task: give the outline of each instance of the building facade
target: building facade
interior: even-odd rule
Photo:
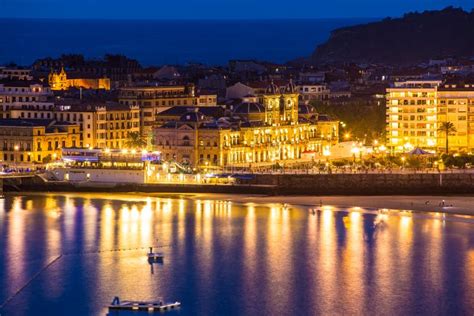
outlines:
[[[119,103],[126,105],[132,105],[140,107],[140,130],[143,137],[151,137],[152,128],[155,123],[157,114],[174,106],[215,106],[217,103],[217,95],[196,95],[194,85],[187,85],[185,86],[141,86],[127,87],[120,89],[119,96]]]
[[[63,67],[60,72],[53,71],[49,74],[48,79],[49,84],[52,90],[67,90],[71,88],[97,89],[110,90],[111,86],[110,79],[105,77],[98,77],[90,74],[86,75],[75,74],[71,76],[67,74]]]
[[[1,152],[0,157],[3,163],[9,164],[16,163],[41,163],[53,161],[61,158],[61,150],[65,147],[74,147],[79,145],[80,132],[78,125],[64,122],[58,122],[54,120],[13,119],[0,119],[0,136]]]
[[[445,151],[446,137],[449,137],[450,150],[470,152],[474,150],[474,84],[458,82],[424,81],[416,80],[396,83],[393,87],[387,89],[387,144],[392,152],[407,152],[416,147],[439,152]],[[444,122],[452,122],[457,131],[447,136],[439,129]]]
[[[316,100],[320,101],[329,99],[330,94],[330,90],[329,89],[326,85],[322,84],[306,83],[301,83],[298,85],[300,96],[300,100],[305,101]]]
[[[8,116],[12,118],[29,119],[47,119],[76,124],[79,126],[79,138],[76,146],[82,148],[122,148],[126,147],[129,133],[140,132],[140,127],[139,110],[138,106],[129,106],[111,102],[100,102],[73,100],[58,100],[56,102],[40,106],[36,105],[26,105],[10,110]]]
[[[338,139],[338,122],[329,120],[319,123],[317,115],[311,115],[307,118],[299,113],[298,93],[294,84],[289,84],[283,94],[275,84],[268,87],[265,94],[259,96],[259,102],[251,102],[245,100],[224,117],[216,118],[210,118],[196,110],[185,114],[177,121],[172,121],[154,128],[154,148],[161,152],[162,159],[175,161],[197,167],[210,166],[223,167],[229,166],[244,167],[254,167],[272,165],[276,163],[289,164],[303,161],[303,152],[312,151],[322,154],[323,150],[337,143]]]
[[[31,69],[22,68],[16,67],[0,67],[0,79],[4,79],[23,80],[32,80],[33,78],[31,74]]]
[[[0,80],[0,118],[10,118],[10,110],[18,109],[24,106],[32,106],[38,109],[44,109],[49,107],[53,104],[52,101],[53,95],[49,86],[37,81],[15,80]]]

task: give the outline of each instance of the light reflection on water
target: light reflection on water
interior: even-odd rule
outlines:
[[[187,315],[356,314],[414,314],[425,313],[448,314],[471,313],[474,309],[474,220],[469,217],[447,217],[443,214],[415,214],[410,212],[368,211],[356,207],[342,210],[329,206],[317,207],[314,213],[303,207],[274,204],[259,204],[257,200],[244,204],[206,199],[166,198],[111,195],[107,196],[87,195],[83,197],[72,195],[33,195],[8,197],[0,202],[0,303],[8,301],[2,312],[8,315],[31,315],[47,309],[49,315],[104,315],[108,311],[104,308],[116,294],[125,299],[153,300],[158,297],[182,301],[183,307],[173,314]],[[164,265],[149,266],[145,254],[151,245],[160,246],[165,255]],[[41,269],[60,255],[60,259],[32,279]],[[12,295],[26,284],[25,288],[13,297]]]

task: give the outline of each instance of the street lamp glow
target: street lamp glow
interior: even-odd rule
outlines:
[[[18,151],[19,150],[19,146],[17,145],[15,145],[14,148],[15,151]]]
[[[355,154],[359,154],[360,153],[360,149],[357,147],[353,147],[351,150],[352,153]]]
[[[346,140],[350,138],[351,134],[350,136],[350,133],[346,133],[345,132],[344,137]]]

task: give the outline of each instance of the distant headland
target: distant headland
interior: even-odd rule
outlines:
[[[313,64],[330,63],[372,63],[395,64],[413,64],[436,57],[443,58],[455,56],[460,57],[474,57],[474,11],[467,12],[459,8],[448,7],[438,11],[425,11],[421,13],[408,13],[400,18],[387,18],[382,21],[340,28],[332,31],[328,41],[318,46],[315,51],[306,61]]]

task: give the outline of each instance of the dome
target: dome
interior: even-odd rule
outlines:
[[[293,82],[291,78],[289,82],[285,88],[285,92],[290,93],[295,93],[297,92],[297,88],[295,84]]]
[[[186,113],[180,117],[180,121],[183,122],[197,122],[204,121],[205,117],[201,112],[197,111],[198,112],[190,112]]]
[[[253,103],[245,102],[247,103],[242,103],[235,108],[234,113],[235,114],[247,114],[262,113],[266,112],[264,106],[259,103]]]
[[[268,87],[267,86],[266,93],[271,94],[277,94],[279,93],[279,89],[277,85],[272,81]]]

